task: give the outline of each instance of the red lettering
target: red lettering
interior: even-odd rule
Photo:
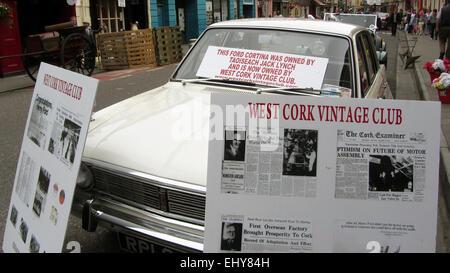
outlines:
[[[280,104],[272,104],[275,106],[274,109],[275,110],[274,113],[275,111],[274,118],[274,119],[278,119],[278,113]]]
[[[272,104],[270,103],[268,103],[267,106],[267,119],[270,119],[271,117],[271,108]]]
[[[400,109],[396,109],[396,125],[398,125],[402,123],[402,110]]]
[[[289,104],[285,104],[283,108],[283,117],[285,120],[289,120],[290,117],[288,116],[286,116],[286,107],[290,108]]]
[[[265,118],[265,107],[264,109],[265,103],[257,103],[259,110],[259,118]]]
[[[295,104],[294,104],[291,109],[291,116],[293,120],[297,120],[299,111],[298,108],[299,107]],[[295,106],[295,111],[294,109]]]
[[[250,112],[250,118],[256,118],[257,116],[257,112],[258,110],[256,104],[254,104],[250,102],[247,104],[249,104]]]
[[[368,114],[368,110],[370,110],[366,107],[364,107],[363,110],[363,123],[368,123],[369,121]]]
[[[352,110],[350,106],[349,109],[347,113],[347,117],[346,122],[353,122]]]
[[[313,114],[312,115],[313,111],[313,110],[315,106],[313,105],[308,105],[308,120],[314,121],[315,120]]]
[[[300,120],[306,120],[305,112],[306,108],[305,105],[300,105]]]

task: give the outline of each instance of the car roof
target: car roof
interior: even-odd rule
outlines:
[[[356,32],[366,29],[365,27],[339,22],[321,20],[290,18],[273,17],[275,18],[264,18],[242,19],[225,21],[216,23],[209,26],[209,28],[231,27],[254,28],[267,28],[280,29],[303,30],[317,32],[330,33],[351,36]]]

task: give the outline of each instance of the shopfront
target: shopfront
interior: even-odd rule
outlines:
[[[207,6],[210,6],[212,10],[212,22],[216,22],[225,21],[230,19],[229,8],[229,0],[207,0]]]
[[[273,8],[273,1],[271,0],[258,0],[257,2],[258,6],[257,9],[257,13],[256,17],[271,17],[273,16],[272,12]]]
[[[1,2],[9,7],[11,11],[6,19],[0,21],[0,31],[1,35],[0,50],[0,56],[6,56],[19,55],[23,53],[22,42],[26,36],[45,32],[45,26],[67,22],[72,22],[76,25],[76,16],[75,5],[76,1],[46,0],[25,0],[15,1],[5,0]],[[2,58],[0,61],[0,74],[3,75],[16,72],[23,70],[23,65],[20,56],[13,58]]]
[[[0,56],[12,56],[21,54],[21,40],[19,30],[18,20],[17,5],[17,1],[5,1],[0,3],[2,9],[5,11],[0,18]],[[0,77],[11,73],[22,71],[23,69],[22,61],[20,57],[9,57],[0,59]]]
[[[132,29],[132,27],[137,27],[141,29],[149,28],[149,19],[148,4],[147,0],[130,0],[126,1],[108,0],[90,0],[92,23],[92,28],[97,29],[101,28],[102,32],[107,33],[115,32]]]

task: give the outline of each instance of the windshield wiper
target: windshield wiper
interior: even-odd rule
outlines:
[[[196,79],[185,79],[181,80],[181,82],[184,86],[187,83],[210,82],[208,81],[223,83],[237,84],[251,86],[256,86],[256,84],[252,82],[248,82],[244,81],[234,80],[223,78],[200,78]]]
[[[340,91],[332,90],[327,90],[299,87],[271,87],[267,88],[259,88],[256,90],[256,94],[267,93],[280,93],[298,95],[306,95],[318,97],[326,95],[330,95],[339,96]],[[256,86],[256,83],[236,80],[232,80],[224,78],[200,78],[196,79],[184,79],[180,81],[184,85],[187,83],[210,82],[237,84],[251,86]]]
[[[318,97],[325,95],[338,95],[341,93],[340,91],[330,90],[315,89],[311,88],[291,87],[275,87],[271,88],[259,88],[256,93],[258,94],[265,93],[279,93],[299,95],[307,95],[311,96]]]

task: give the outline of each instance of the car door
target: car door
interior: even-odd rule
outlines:
[[[359,68],[359,77],[362,97],[367,98],[392,98],[391,92],[386,80],[386,69],[384,65],[379,65],[372,37],[369,32],[362,32],[356,36],[358,62]]]

